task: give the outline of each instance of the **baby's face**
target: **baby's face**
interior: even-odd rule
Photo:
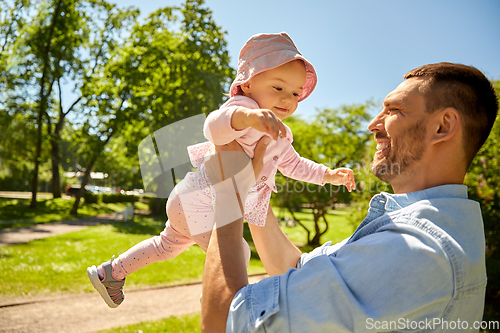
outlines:
[[[298,103],[298,97],[301,92],[306,80],[306,72],[304,64],[301,60],[295,60],[275,68],[265,71],[253,77],[241,86],[244,95],[256,101],[260,108],[271,110],[278,118],[282,120],[293,114],[297,107]]]

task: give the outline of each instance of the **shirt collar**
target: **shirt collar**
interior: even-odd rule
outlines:
[[[370,207],[381,209],[383,209],[387,212],[395,211],[408,206],[416,202],[424,200],[442,198],[449,198],[451,197],[467,199],[468,197],[466,185],[453,184],[455,185],[444,185],[430,188],[425,190],[402,194],[392,194],[385,192],[375,195],[370,202]]]

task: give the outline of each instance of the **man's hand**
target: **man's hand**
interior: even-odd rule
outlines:
[[[286,137],[286,128],[282,122],[271,110],[265,109],[257,109],[239,108],[232,114],[231,125],[236,130],[242,130],[251,127],[261,132],[269,134],[274,140],[278,139],[280,132],[283,137]]]
[[[346,186],[349,192],[356,189],[355,181],[353,171],[348,168],[339,168],[332,170],[330,169],[326,170],[323,180],[323,183],[330,183],[337,186],[342,185]]]

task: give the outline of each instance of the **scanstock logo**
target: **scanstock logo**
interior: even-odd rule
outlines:
[[[138,148],[141,172],[145,191],[154,193],[159,198],[168,198],[177,183],[185,177],[187,173],[195,170],[188,152],[188,147],[194,145],[208,143],[203,134],[203,127],[206,117],[203,113],[168,125],[156,131],[151,135],[142,140]],[[215,149],[210,149],[203,159],[210,184],[214,194],[213,205],[213,213],[201,224],[190,220],[188,213],[186,217],[191,235],[199,234],[213,228],[214,221],[217,221],[217,228],[237,220],[243,216],[236,193],[239,192],[243,206],[249,189],[256,182],[251,161],[244,152],[224,151],[215,156]],[[191,211],[190,200],[193,192],[201,191],[200,187],[190,190],[191,186],[183,186],[177,192],[184,211]]]

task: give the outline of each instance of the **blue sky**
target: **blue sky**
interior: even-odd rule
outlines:
[[[343,104],[362,103],[369,99],[379,102],[402,81],[402,77],[407,71],[424,64],[444,61],[461,63],[474,66],[484,72],[489,79],[500,80],[500,0],[421,0],[417,1],[401,0],[359,0],[301,0],[254,0],[245,2],[212,0],[206,0],[206,6],[212,10],[215,22],[227,32],[226,38],[232,66],[236,68],[239,51],[248,38],[256,33],[286,31],[306,58],[312,62],[318,74],[318,84],[315,91],[305,100],[299,104],[296,114],[306,118],[314,114],[316,108],[334,108]],[[184,1],[174,0],[140,0],[114,0],[122,7],[133,6],[139,8],[143,17],[161,7],[180,5]]]

